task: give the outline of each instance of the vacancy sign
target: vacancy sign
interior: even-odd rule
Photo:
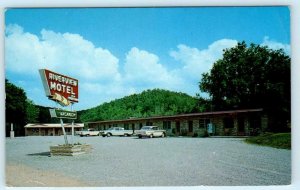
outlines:
[[[56,118],[74,119],[77,119],[77,112],[75,111],[70,111],[55,109],[49,109],[51,117]]]
[[[67,106],[71,104],[73,102],[78,102],[78,80],[61,74],[56,73],[52,71],[44,69],[40,69],[39,71],[43,84],[46,95],[49,99],[53,100],[59,103],[63,106]]]

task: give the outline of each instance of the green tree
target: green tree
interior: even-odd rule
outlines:
[[[59,119],[57,118],[51,118],[50,113],[49,111],[50,107],[46,107],[38,105],[35,105],[35,106],[38,110],[37,122],[40,123],[59,123]]]
[[[29,123],[34,123],[38,122],[39,112],[39,108],[34,104],[32,100],[27,99],[26,104],[26,122]]]
[[[24,127],[26,119],[26,102],[27,98],[24,90],[23,89],[18,87],[11,83],[6,79],[5,82],[6,100],[5,98],[6,124],[6,135],[8,136],[10,129],[10,124],[13,123],[14,127],[15,135],[18,136],[24,135]]]
[[[216,110],[232,109],[255,108],[263,108],[269,117],[270,130],[275,131],[285,130],[287,121],[290,121],[291,96],[290,89],[291,85],[290,66],[290,57],[285,54],[282,50],[272,50],[265,46],[262,46],[251,44],[248,48],[245,42],[238,43],[234,48],[224,50],[223,58],[215,62],[210,72],[202,74],[202,79],[199,86],[201,91],[209,93],[212,101],[212,107]]]
[[[198,110],[197,106],[197,99],[186,94],[159,89],[155,89],[151,90],[146,90],[139,94],[135,94],[119,99],[114,100],[91,109],[80,111],[79,114],[80,119],[82,122],[89,121],[122,119],[126,119],[132,117],[145,117],[156,116],[171,115],[185,113],[190,113],[196,110]]]

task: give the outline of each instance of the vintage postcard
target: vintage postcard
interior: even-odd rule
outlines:
[[[290,8],[286,6],[202,6],[182,7],[127,7],[29,8],[5,8],[4,51],[5,62],[6,124],[5,157],[6,186],[11,187],[145,187],[255,186],[291,185],[291,53]]]

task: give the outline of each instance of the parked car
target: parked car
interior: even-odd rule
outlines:
[[[102,131],[101,134],[103,137],[118,136],[130,136],[134,134],[133,130],[125,130],[124,128],[120,127],[113,127],[111,128],[110,128],[107,130]]]
[[[146,137],[151,137],[149,138],[158,137],[165,137],[166,135],[166,130],[161,130],[157,127],[159,126],[143,126],[141,129],[136,131],[135,133],[139,138]]]
[[[78,135],[82,137],[85,136],[99,136],[100,135],[100,131],[97,131],[93,129],[84,129],[86,130],[77,131],[76,130],[75,135]]]

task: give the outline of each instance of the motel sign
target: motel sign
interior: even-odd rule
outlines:
[[[73,120],[72,123],[72,143],[73,145],[74,127],[74,121],[77,117],[77,113],[76,111],[72,111],[72,104],[78,102],[78,80],[61,74],[56,73],[52,71],[45,69],[40,69],[39,71],[42,81],[43,85],[46,95],[49,99],[59,103],[62,106],[67,106],[71,105],[71,109],[70,111],[58,109],[49,109],[51,117],[58,118],[60,119],[60,121],[63,133],[64,134],[65,144],[68,144],[67,136],[63,124],[63,119],[69,119]]]
[[[39,71],[41,76],[44,88],[46,95],[48,98],[58,102],[59,103],[63,106],[67,106],[71,104],[73,102],[78,102],[78,80],[64,75],[59,74],[49,70],[44,69],[40,69]]]

